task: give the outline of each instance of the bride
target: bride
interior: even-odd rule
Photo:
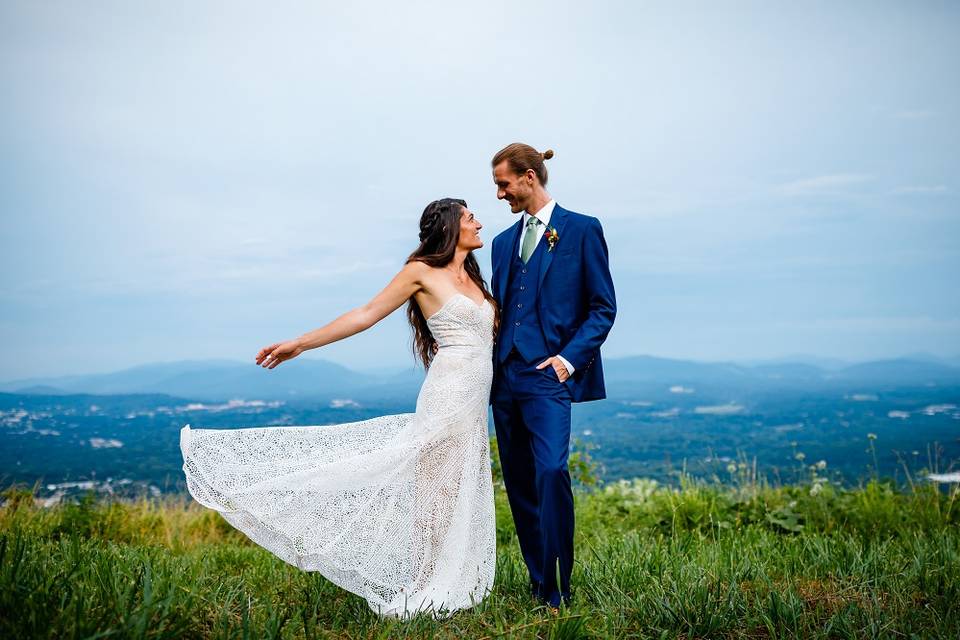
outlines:
[[[438,618],[479,603],[492,589],[495,565],[495,524],[487,420],[492,371],[492,345],[500,316],[472,251],[483,246],[479,233],[482,226],[461,200],[447,198],[431,202],[421,214],[419,244],[399,273],[371,301],[298,338],[264,347],[256,356],[256,363],[269,370],[303,353],[366,330],[408,301],[407,314],[414,331],[414,347],[427,370],[413,413],[390,415],[340,425],[219,429],[182,428],[180,442],[188,489],[196,501],[221,513],[230,524],[285,561],[305,571],[317,571],[341,587],[359,595],[380,615],[404,617],[425,611]]]

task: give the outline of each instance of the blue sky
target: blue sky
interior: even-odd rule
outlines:
[[[525,3],[313,3],[87,3],[5,1],[0,8],[0,75],[6,94],[0,106],[1,333],[7,350],[0,378],[106,371],[148,362],[203,358],[250,359],[269,342],[295,337],[366,301],[390,279],[416,244],[418,218],[426,202],[442,196],[464,197],[485,227],[478,259],[489,277],[489,241],[516,219],[495,196],[488,160],[503,145],[518,140],[557,151],[549,166],[551,192],[562,206],[601,218],[607,237],[620,310],[603,355],[647,354],[708,360],[769,358],[801,353],[858,360],[922,351],[949,356],[960,354],[960,211],[958,205],[960,6],[944,2]],[[402,309],[366,333],[309,354],[363,369],[396,368],[413,363]]]

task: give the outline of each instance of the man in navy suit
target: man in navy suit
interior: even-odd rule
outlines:
[[[544,161],[554,156],[551,150],[541,153],[528,145],[514,142],[497,153],[491,161],[498,199],[507,200],[513,213],[523,213],[522,219],[495,237],[492,244],[492,293],[500,309],[499,331],[493,354],[492,408],[505,485],[533,595],[553,608],[570,600],[570,577],[573,561],[574,505],[568,464],[571,424],[571,403],[605,398],[600,349],[613,324],[616,312],[614,287],[609,269],[608,251],[599,219],[560,208],[546,191],[547,173]]]

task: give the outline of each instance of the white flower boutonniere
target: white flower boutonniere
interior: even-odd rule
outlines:
[[[548,225],[547,229],[544,233],[544,237],[545,237],[549,245],[548,252],[553,250],[555,246],[559,239],[559,236],[555,228],[555,227]]]

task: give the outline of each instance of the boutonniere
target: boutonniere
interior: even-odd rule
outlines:
[[[559,239],[559,236],[556,230],[553,226],[548,226],[546,231],[544,232],[544,236],[549,244],[548,251],[552,251],[555,245]]]

